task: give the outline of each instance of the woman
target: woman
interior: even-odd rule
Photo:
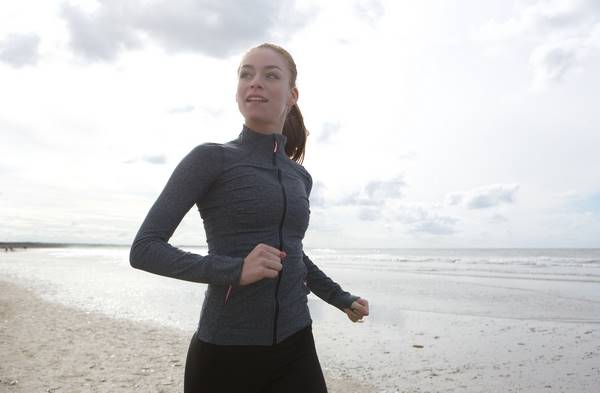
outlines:
[[[344,291],[315,265],[303,251],[302,240],[309,223],[309,196],[312,184],[311,176],[299,163],[303,158],[307,132],[297,105],[296,66],[288,52],[274,44],[262,44],[247,52],[239,67],[236,101],[245,121],[242,131],[236,139],[224,144],[207,143],[197,146],[180,162],[141,226],[131,248],[130,261],[133,267],[169,277],[208,284],[198,327],[190,343],[185,368],[185,393],[214,392],[222,393],[259,392],[327,392],[313,341],[307,295],[310,291],[346,313],[353,322],[360,321],[369,311],[367,301]],[[204,256],[185,252],[170,245],[168,241],[184,216],[195,203],[198,207],[205,228],[209,252]]]

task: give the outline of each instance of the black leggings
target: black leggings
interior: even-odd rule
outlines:
[[[200,341],[194,333],[190,344],[186,360],[184,384],[184,393],[328,393],[316,352],[311,327],[309,326],[273,346],[220,346]]]

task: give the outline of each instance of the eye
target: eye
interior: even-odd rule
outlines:
[[[247,79],[251,77],[251,76],[250,72],[246,71],[241,71],[239,75],[239,78],[242,79]]]
[[[267,73],[266,76],[268,79],[280,79],[279,75],[277,73],[271,72],[272,73]]]

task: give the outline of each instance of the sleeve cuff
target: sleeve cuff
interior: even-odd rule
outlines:
[[[340,296],[336,299],[336,300],[334,304],[337,308],[343,311],[346,309],[351,307],[352,303],[360,298],[361,297],[349,294],[345,294]]]
[[[216,284],[239,286],[239,285],[244,259],[240,257],[231,257],[219,255],[213,257],[219,261],[212,261],[215,263],[211,263],[212,271],[210,275],[210,282]]]

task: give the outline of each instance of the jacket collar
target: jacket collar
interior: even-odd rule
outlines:
[[[255,131],[244,125],[243,128],[238,137],[239,142],[242,144],[250,144],[254,145],[259,144],[262,146],[274,148],[275,142],[277,142],[277,151],[285,151],[285,146],[287,141],[287,137],[285,135],[277,133],[265,134]]]

